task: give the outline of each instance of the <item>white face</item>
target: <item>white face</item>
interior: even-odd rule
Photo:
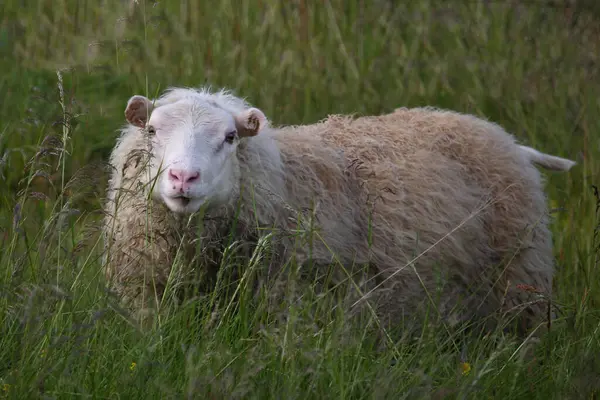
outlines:
[[[202,98],[186,97],[173,102],[158,106],[153,109],[149,100],[140,96],[135,96],[130,100],[126,113],[128,120],[136,125],[145,127],[151,135],[153,146],[152,176],[158,176],[152,196],[163,201],[172,212],[186,214],[196,212],[204,205],[217,206],[226,202],[236,192],[239,185],[239,168],[236,152],[240,139],[256,134],[265,118],[261,111],[251,107],[235,115],[230,111],[214,103]],[[144,112],[151,110],[150,118],[145,122],[146,117],[140,115],[140,108],[135,108],[136,104],[142,107],[147,106]],[[130,115],[133,107],[135,116]]]

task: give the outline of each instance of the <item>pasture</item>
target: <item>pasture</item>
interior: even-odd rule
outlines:
[[[0,398],[29,399],[102,398],[258,398],[418,399],[422,398],[591,399],[600,396],[600,44],[600,9],[594,2],[506,1],[463,0],[279,1],[96,1],[40,0],[33,2],[3,0],[0,19]],[[434,106],[474,114],[498,123],[524,143],[551,154],[578,161],[569,173],[544,172],[554,235],[556,267],[552,304],[558,315],[538,344],[497,332],[465,342],[458,333],[432,326],[413,338],[390,343],[385,351],[375,345],[368,328],[349,324],[335,306],[335,296],[307,296],[307,301],[284,304],[290,315],[285,325],[277,324],[242,284],[236,289],[178,307],[168,305],[149,331],[137,330],[109,294],[101,268],[100,208],[105,197],[107,159],[124,119],[125,102],[135,93],[152,97],[170,86],[204,86],[229,88],[265,112],[274,124],[312,123],[334,113],[381,114],[402,106]],[[207,312],[218,296],[223,305],[219,312]],[[227,305],[232,292],[240,302],[235,308]]]

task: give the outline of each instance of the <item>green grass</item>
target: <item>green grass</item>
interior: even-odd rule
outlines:
[[[591,2],[568,9],[535,1],[512,5],[503,2],[414,0],[402,2],[325,0],[320,2],[247,0],[150,2],[142,0],[129,13],[128,2],[48,0],[28,1],[4,0],[0,18],[0,398],[394,398],[546,398],[569,399],[597,398],[600,393],[600,253],[599,214],[592,185],[600,186],[600,30],[600,14]],[[460,352],[447,345],[457,339],[440,329],[426,329],[415,340],[400,340],[393,351],[379,351],[367,330],[348,325],[340,312],[330,312],[336,299],[322,298],[318,311],[328,324],[322,327],[313,321],[308,306],[290,305],[288,323],[279,326],[250,300],[212,320],[200,303],[172,309],[150,330],[142,333],[128,323],[108,297],[101,271],[98,226],[106,179],[100,167],[111,151],[128,97],[138,93],[152,95],[170,85],[199,86],[229,87],[261,109],[277,124],[311,123],[331,113],[378,114],[403,106],[431,105],[472,113],[498,122],[522,141],[543,151],[578,160],[578,165],[568,173],[546,174],[549,202],[556,210],[553,221],[557,267],[553,300],[562,313],[531,356],[523,356],[522,340],[497,333],[470,341]],[[461,374],[462,361],[471,364],[470,374]]]

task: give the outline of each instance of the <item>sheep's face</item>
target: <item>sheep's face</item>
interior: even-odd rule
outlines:
[[[154,197],[163,201],[173,212],[185,214],[196,212],[205,204],[212,207],[226,203],[237,190],[239,183],[239,167],[236,151],[239,141],[246,137],[256,135],[266,120],[264,114],[256,108],[249,108],[236,114],[202,97],[189,96],[175,101],[153,107],[151,102],[143,96],[135,96],[130,99],[125,114],[130,123],[146,129],[151,136],[153,144],[152,176],[157,176],[153,193]]]

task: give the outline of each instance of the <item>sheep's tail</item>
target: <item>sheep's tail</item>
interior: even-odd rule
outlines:
[[[571,160],[543,153],[530,147],[519,145],[520,150],[529,157],[530,161],[540,166],[550,170],[559,171],[567,171],[575,165],[576,165],[576,162]]]

